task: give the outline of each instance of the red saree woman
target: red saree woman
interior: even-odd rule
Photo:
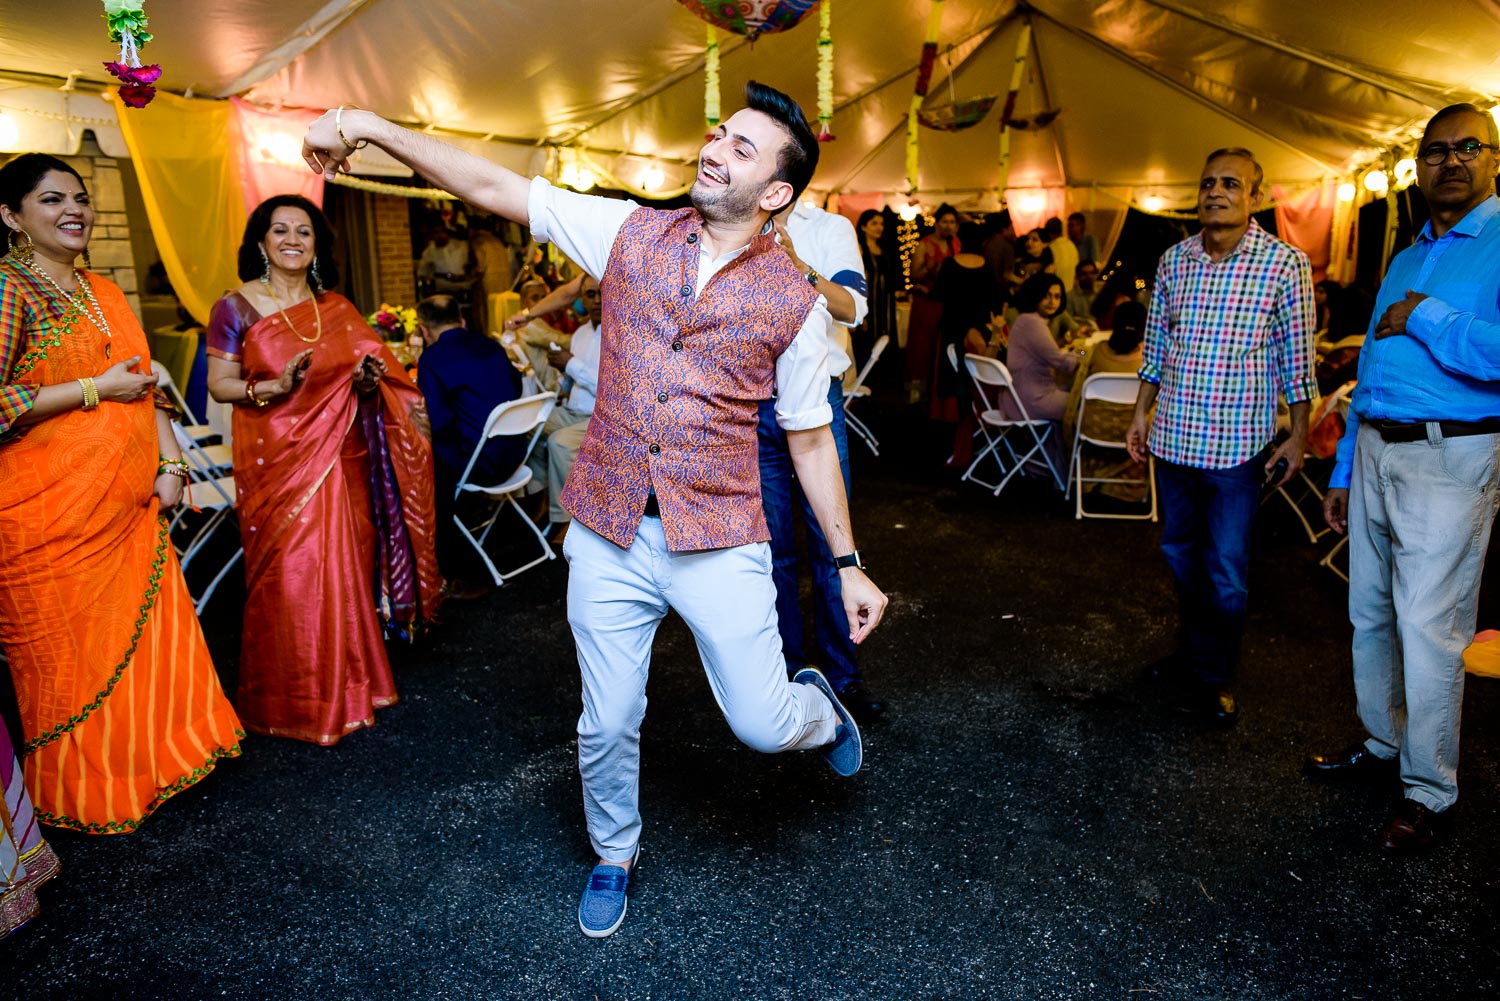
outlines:
[[[237,404],[233,417],[233,462],[248,589],[241,653],[237,707],[248,730],[328,745],[373,721],[374,710],[395,703],[397,695],[383,640],[386,634],[410,637],[434,613],[441,583],[435,559],[432,461],[421,394],[351,303],[335,293],[312,291],[305,279],[311,266],[330,282],[329,233],[318,208],[292,195],[263,203],[248,222],[240,272],[262,265],[265,281],[250,281],[218,302],[209,327],[210,388],[216,399]]]

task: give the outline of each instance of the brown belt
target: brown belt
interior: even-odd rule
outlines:
[[[1427,422],[1401,422],[1373,419],[1367,422],[1378,431],[1385,442],[1401,443],[1427,440]],[[1442,437],[1448,438],[1500,433],[1500,418],[1476,422],[1450,421],[1437,421]]]

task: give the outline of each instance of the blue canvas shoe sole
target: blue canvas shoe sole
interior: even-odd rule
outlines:
[[[840,720],[833,743],[821,749],[822,755],[834,772],[842,777],[850,777],[858,771],[862,764],[862,741],[858,727],[853,717],[840,702],[825,676],[817,668],[805,667],[797,672],[793,679],[794,683],[814,685],[828,698]]]
[[[639,845],[628,872],[617,865],[597,864],[592,871],[579,903],[578,919],[580,929],[587,937],[599,939],[613,935],[623,923],[628,907],[626,891],[640,856]]]

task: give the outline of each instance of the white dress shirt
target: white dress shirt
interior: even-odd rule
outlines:
[[[465,240],[451,239],[441,248],[434,243],[429,243],[423,252],[419,261],[418,272],[420,277],[431,278],[438,274],[461,275],[466,272],[469,256],[469,244]]]
[[[581,194],[555,187],[538,175],[531,183],[528,212],[532,236],[539,243],[552,243],[595,279],[601,281],[612,247],[627,218],[640,206],[633,202]],[[776,359],[774,380],[776,421],[786,430],[807,430],[831,424],[833,413],[829,404],[828,330],[833,321],[826,308],[826,299],[821,296],[786,350]],[[712,258],[701,239],[696,294],[701,294],[708,281],[749,246],[743,247]]]
[[[585,414],[592,414],[595,406],[600,362],[600,344],[599,331],[591,321],[573,332],[570,349],[573,356],[565,366],[565,374],[573,380],[573,385],[568,397],[567,408]]]
[[[797,255],[819,274],[821,281],[831,281],[844,287],[854,300],[855,320],[847,325],[834,318],[829,328],[829,375],[835,378],[841,377],[851,364],[848,329],[860,325],[868,311],[867,289],[861,254],[853,224],[845,217],[799,201],[789,213],[785,224]]]

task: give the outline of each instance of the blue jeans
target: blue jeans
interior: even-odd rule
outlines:
[[[1161,545],[1177,585],[1180,620],[1177,652],[1185,667],[1204,685],[1227,685],[1233,680],[1238,663],[1246,618],[1250,546],[1253,523],[1260,503],[1267,451],[1262,452],[1247,462],[1225,469],[1200,469],[1156,459],[1157,486],[1163,517]]]
[[[788,669],[795,672],[811,660],[821,668],[836,692],[861,679],[842,601],[841,580],[832,564],[833,556],[807,499],[797,485],[784,429],[776,421],[773,401],[763,401],[759,413],[759,460],[763,506],[771,535],[772,566],[780,633]],[[808,656],[798,595],[795,524],[798,507],[806,527],[814,594],[815,659]],[[842,384],[837,378],[830,383],[829,402],[833,411],[832,429],[847,493],[851,485]]]

